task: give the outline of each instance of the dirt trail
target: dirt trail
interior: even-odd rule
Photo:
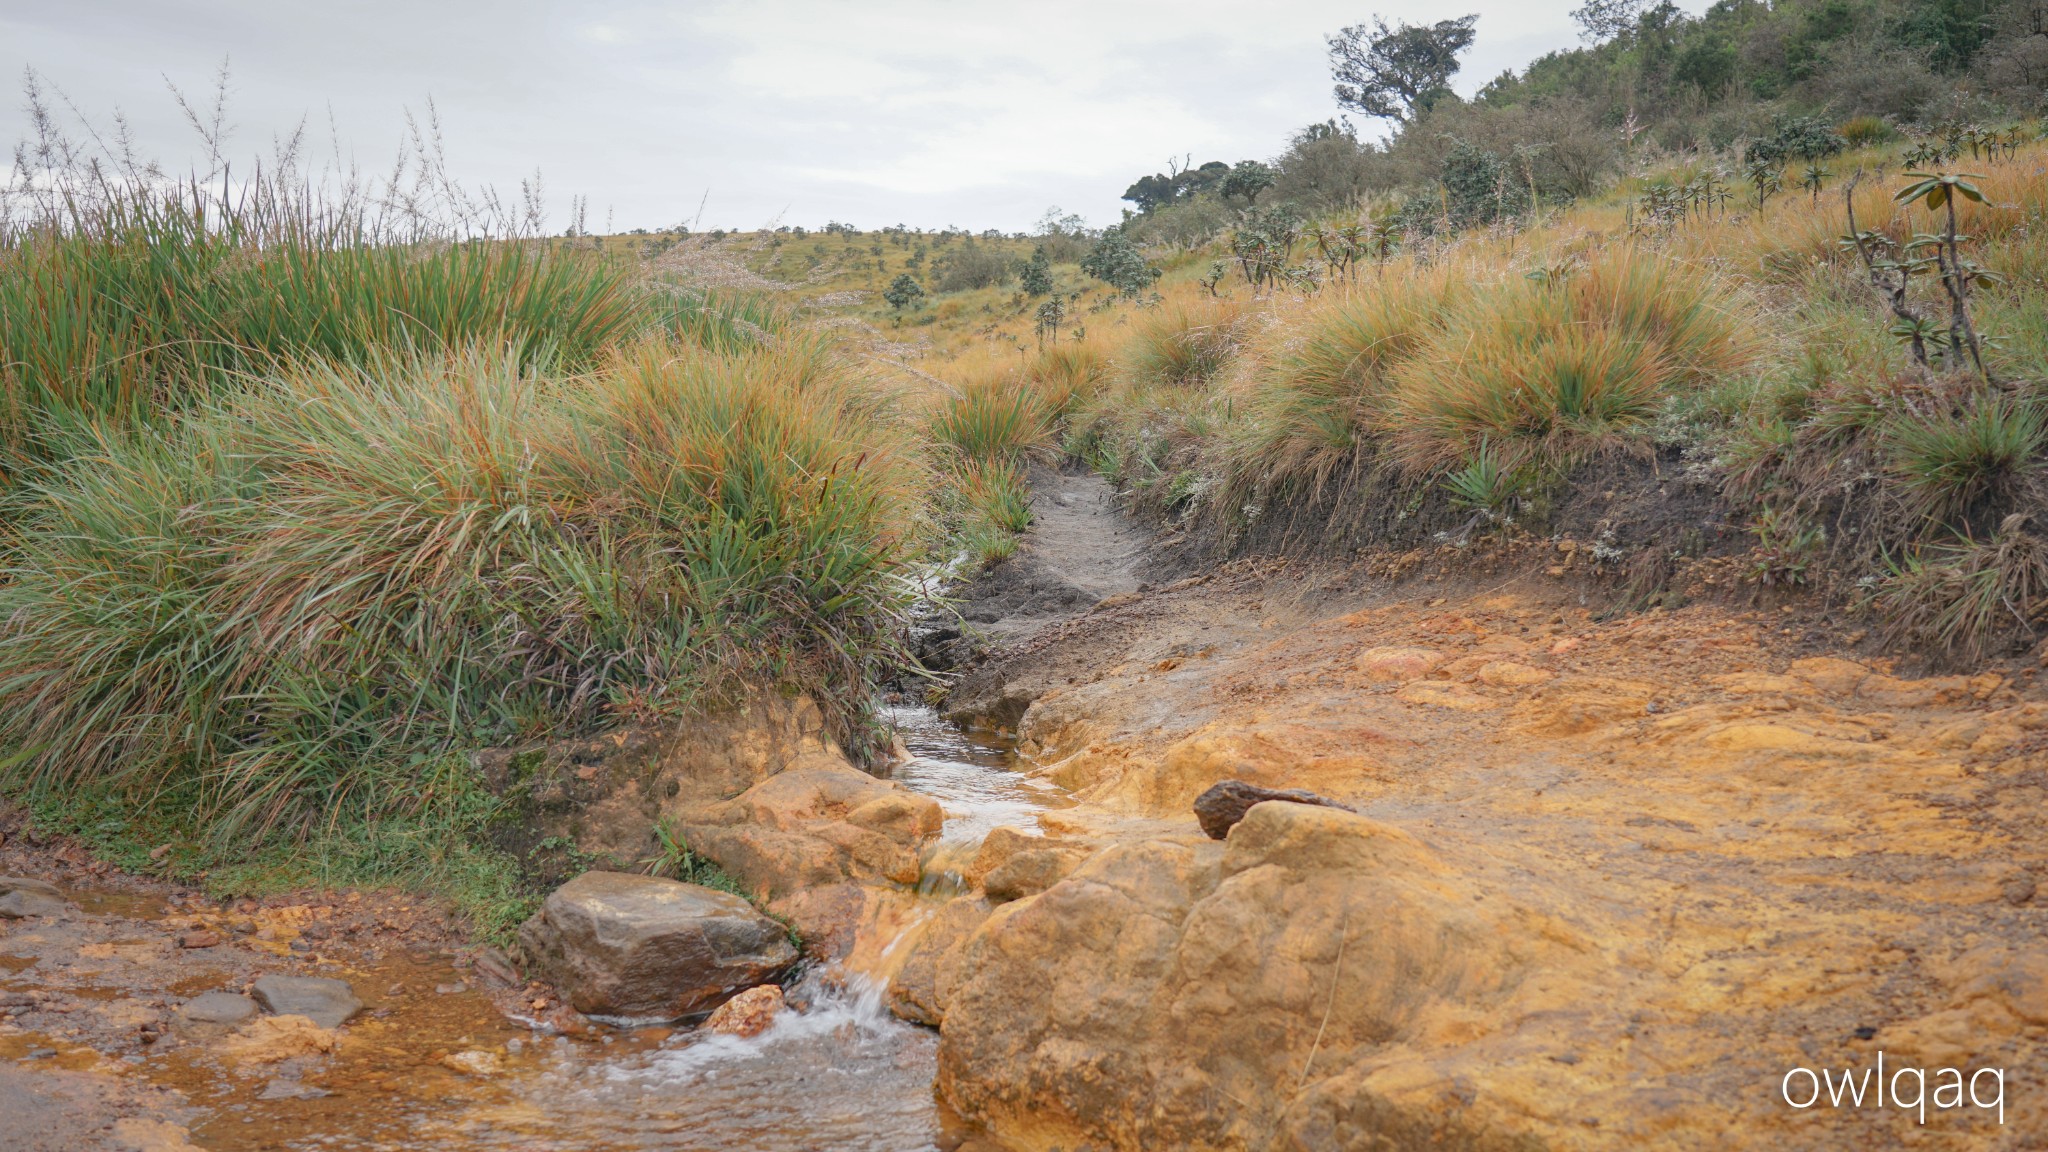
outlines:
[[[1140,589],[1152,535],[1116,511],[1114,493],[1101,478],[1091,473],[1071,473],[1038,467],[1031,474],[1033,523],[1023,536],[1016,554],[974,583],[963,617],[1001,641],[1014,641],[1049,624],[1078,616],[1103,601],[1131,595]]]

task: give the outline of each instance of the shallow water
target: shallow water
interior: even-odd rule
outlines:
[[[914,791],[935,797],[947,814],[941,843],[954,846],[978,844],[995,827],[1008,826],[1035,833],[1037,813],[1045,809],[1063,807],[1068,803],[1058,788],[1017,771],[1013,742],[989,733],[962,731],[925,707],[900,705],[887,708],[882,713],[900,736],[913,759],[896,767],[892,777]]]
[[[888,1014],[881,987],[834,969],[812,972],[787,990],[791,1007],[761,1036],[741,1040],[686,1028],[601,1029],[589,1036],[553,1036],[506,1020],[474,989],[386,1002],[376,991],[397,984],[423,989],[462,979],[446,962],[396,954],[346,974],[376,1009],[349,1026],[339,1053],[306,1064],[239,1070],[222,1064],[207,1045],[185,1045],[128,1059],[122,1071],[177,1088],[209,1114],[193,1118],[193,1139],[212,1152],[451,1149],[535,1152],[634,1152],[653,1148],[713,1152],[806,1152],[816,1149],[922,1152],[956,1144],[932,1093],[938,1037]],[[895,779],[940,801],[948,817],[933,863],[939,874],[999,825],[1035,830],[1037,812],[1063,803],[1058,793],[1017,772],[1009,747],[963,734],[926,709],[902,707],[888,713],[914,758],[896,768]],[[145,901],[105,894],[78,894],[91,913],[151,919],[163,910]],[[466,1075],[443,1061],[449,1053],[481,1054],[497,1063],[492,1076]],[[21,1033],[17,1047],[44,1039]],[[23,1055],[0,1046],[0,1059]]]

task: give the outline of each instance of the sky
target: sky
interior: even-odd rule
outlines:
[[[256,157],[305,122],[310,152],[375,172],[388,169],[402,142],[407,114],[437,113],[449,167],[466,183],[511,189],[540,172],[554,227],[584,198],[591,230],[655,229],[681,223],[741,230],[783,224],[1028,229],[1053,205],[1099,226],[1120,218],[1120,193],[1134,179],[1191,154],[1195,162],[1272,157],[1295,129],[1335,115],[1323,36],[1377,14],[1419,23],[1477,11],[1477,38],[1455,86],[1467,95],[1497,73],[1578,41],[1569,0],[1468,0],[1454,11],[1417,0],[1335,3],[1318,0],[978,3],[919,0],[699,2],[487,0],[0,0],[0,73],[17,78],[32,68],[101,133],[119,109],[147,155],[179,172],[204,151],[166,86],[206,103],[223,58],[229,64],[229,155]],[[22,138],[29,121],[18,95],[0,105],[0,142]]]

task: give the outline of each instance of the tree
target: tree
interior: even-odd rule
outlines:
[[[1050,262],[1044,247],[1041,245],[1036,248],[1021,274],[1020,285],[1023,291],[1030,296],[1044,296],[1051,292],[1054,286],[1051,271]]]
[[[1275,172],[1262,162],[1247,159],[1235,165],[1217,186],[1224,197],[1240,196],[1248,203],[1255,203],[1259,194],[1272,186],[1275,181]]]
[[[900,273],[883,294],[884,300],[894,309],[899,312],[906,308],[913,307],[927,295],[921,285],[909,273]]]
[[[1127,298],[1135,298],[1153,284],[1162,272],[1150,266],[1136,246],[1116,225],[1106,229],[1097,244],[1081,262],[1082,270],[1111,285]]]
[[[1326,38],[1335,86],[1335,98],[1341,106],[1381,119],[1409,122],[1445,91],[1460,67],[1458,56],[1473,44],[1477,14],[1420,26],[1403,22],[1391,29],[1383,18],[1375,15],[1371,25],[1350,26]]]
[[[1571,13],[1572,19],[1580,26],[1582,39],[1588,44],[1599,44],[1633,32],[1644,14],[1657,4],[1657,0],[1588,0],[1585,4]]]

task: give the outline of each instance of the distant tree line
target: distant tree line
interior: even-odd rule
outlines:
[[[2048,0],[1719,0],[1697,17],[1664,0],[1588,0],[1573,13],[1585,43],[1493,77],[1469,100],[1452,91],[1462,57],[1482,32],[1475,15],[1414,24],[1375,17],[1327,36],[1334,100],[1345,116],[1305,127],[1271,160],[1178,165],[1134,181],[1123,195],[1134,206],[1121,232],[1141,245],[1194,247],[1274,209],[1311,219],[1372,199],[1409,198],[1408,223],[1465,226],[1594,193],[1639,159],[1669,152],[1748,149],[1801,123],[1832,138],[1844,130],[1859,142],[1961,123],[1993,123],[2048,113]],[[1786,145],[1783,163],[1812,154],[1811,140]],[[1385,131],[1375,140],[1357,127],[1374,122]]]

